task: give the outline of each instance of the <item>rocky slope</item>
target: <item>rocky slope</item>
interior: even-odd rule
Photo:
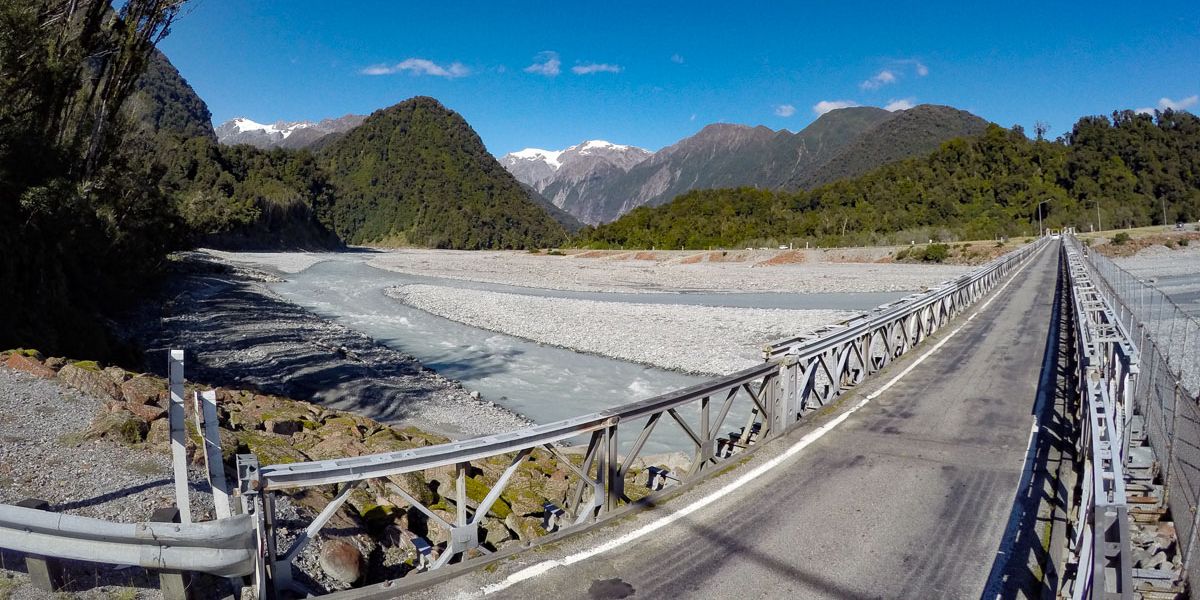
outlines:
[[[653,154],[639,147],[616,144],[601,140],[589,140],[560,151],[550,151],[532,148],[509,154],[501,158],[501,163],[520,181],[530,186],[556,206],[584,222],[595,222],[595,216],[590,213],[607,183]]]

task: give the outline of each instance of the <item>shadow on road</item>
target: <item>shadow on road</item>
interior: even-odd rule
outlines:
[[[1074,417],[1077,398],[1075,382],[1075,355],[1072,337],[1073,315],[1065,288],[1065,267],[1060,254],[1059,271],[1044,352],[1043,365],[1033,409],[1039,428],[1028,450],[1024,469],[1006,529],[981,598],[989,600],[1052,597],[1060,582],[1059,563],[1052,555],[1058,544],[1052,544],[1052,537],[1063,537],[1067,522],[1062,517],[1067,509],[1068,485],[1059,476],[1070,470],[1077,430]]]

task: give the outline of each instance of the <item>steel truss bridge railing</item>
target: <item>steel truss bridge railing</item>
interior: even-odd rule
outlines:
[[[1159,530],[1173,533],[1167,537],[1134,534],[1132,582],[1135,591],[1160,594],[1152,597],[1174,597],[1200,576],[1200,563],[1195,552],[1200,531],[1200,355],[1200,321],[1185,312],[1161,290],[1116,265],[1107,257],[1084,250],[1072,241],[1070,245],[1079,270],[1085,270],[1091,287],[1104,297],[1112,311],[1105,316],[1136,350],[1128,359],[1128,381],[1121,383],[1123,427],[1120,451],[1125,472],[1126,492],[1131,501],[1128,508],[1135,530],[1140,523],[1155,525],[1165,523]],[[1150,547],[1139,547],[1138,539],[1150,541]],[[1121,372],[1105,373],[1106,378],[1121,377]]]
[[[1076,380],[1079,397],[1077,406],[1080,428],[1075,452],[1083,465],[1077,504],[1069,540],[1069,554],[1063,590],[1074,599],[1133,598],[1133,581],[1129,510],[1124,466],[1127,455],[1132,413],[1132,398],[1139,361],[1137,351],[1109,301],[1093,279],[1077,242],[1068,236],[1064,250],[1068,276],[1075,335]]]
[[[306,542],[316,535],[354,491],[368,481],[384,479],[388,489],[426,517],[430,525],[447,532],[445,547],[437,552],[425,538],[412,539],[423,569],[435,570],[453,561],[465,561],[493,553],[482,541],[481,526],[531,452],[541,452],[557,460],[571,481],[566,493],[545,500],[544,529],[549,532],[579,528],[671,487],[698,479],[752,447],[784,434],[810,412],[820,409],[909,351],[975,302],[1049,242],[1045,237],[996,259],[972,273],[834,326],[766,346],[764,364],[677,391],[587,415],[506,433],[411,450],[339,459],[261,466],[252,455],[239,455],[239,490],[256,505],[263,550],[258,562],[259,580],[280,589],[292,586],[292,563]],[[287,550],[276,549],[274,496],[285,490],[336,485],[334,498]],[[676,427],[691,448],[689,465],[676,474],[656,466],[639,468],[639,459],[653,433]],[[453,488],[444,495],[453,507],[453,515],[439,514],[417,499],[418,490],[404,490],[398,475],[417,473],[453,473]],[[480,498],[479,483],[467,484],[476,464],[502,461],[506,465]],[[567,456],[566,443],[587,439],[582,455]],[[628,436],[634,440],[623,452],[619,441]],[[744,425],[734,423],[734,415],[745,415]],[[467,488],[477,489],[473,499]]]

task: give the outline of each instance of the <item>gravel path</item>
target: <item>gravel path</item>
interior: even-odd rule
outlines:
[[[761,363],[761,346],[770,341],[822,325],[843,320],[855,314],[846,311],[757,309],[615,302],[535,297],[515,294],[424,285],[407,285],[388,289],[388,295],[417,308],[462,323],[546,344],[669,369],[702,374],[725,374]]]
[[[769,257],[737,262],[686,262],[693,253],[667,252],[651,253],[655,260],[638,260],[639,253],[629,253],[585,259],[586,254],[559,256],[535,255],[519,252],[474,252],[435,250],[395,250],[378,253],[368,264],[375,267],[409,274],[558,290],[636,292],[710,291],[719,292],[784,292],[807,293],[893,291],[919,290],[970,272],[972,267],[936,265],[859,262],[829,262],[821,258],[823,251],[808,251],[800,263],[758,266]]]

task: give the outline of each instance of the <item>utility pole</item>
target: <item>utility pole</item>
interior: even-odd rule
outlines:
[[[1163,216],[1163,222],[1164,228],[1169,229],[1169,224],[1167,221],[1167,213],[1165,203],[1165,197],[1159,197],[1162,204]]]
[[[1050,201],[1048,200],[1042,200],[1038,205],[1039,231],[1039,237],[1043,236],[1045,231],[1043,227],[1042,216],[1042,205]]]
[[[1099,200],[1095,200],[1094,202],[1096,210],[1097,215],[1097,219],[1096,230],[1099,231],[1103,231],[1100,214]]]

